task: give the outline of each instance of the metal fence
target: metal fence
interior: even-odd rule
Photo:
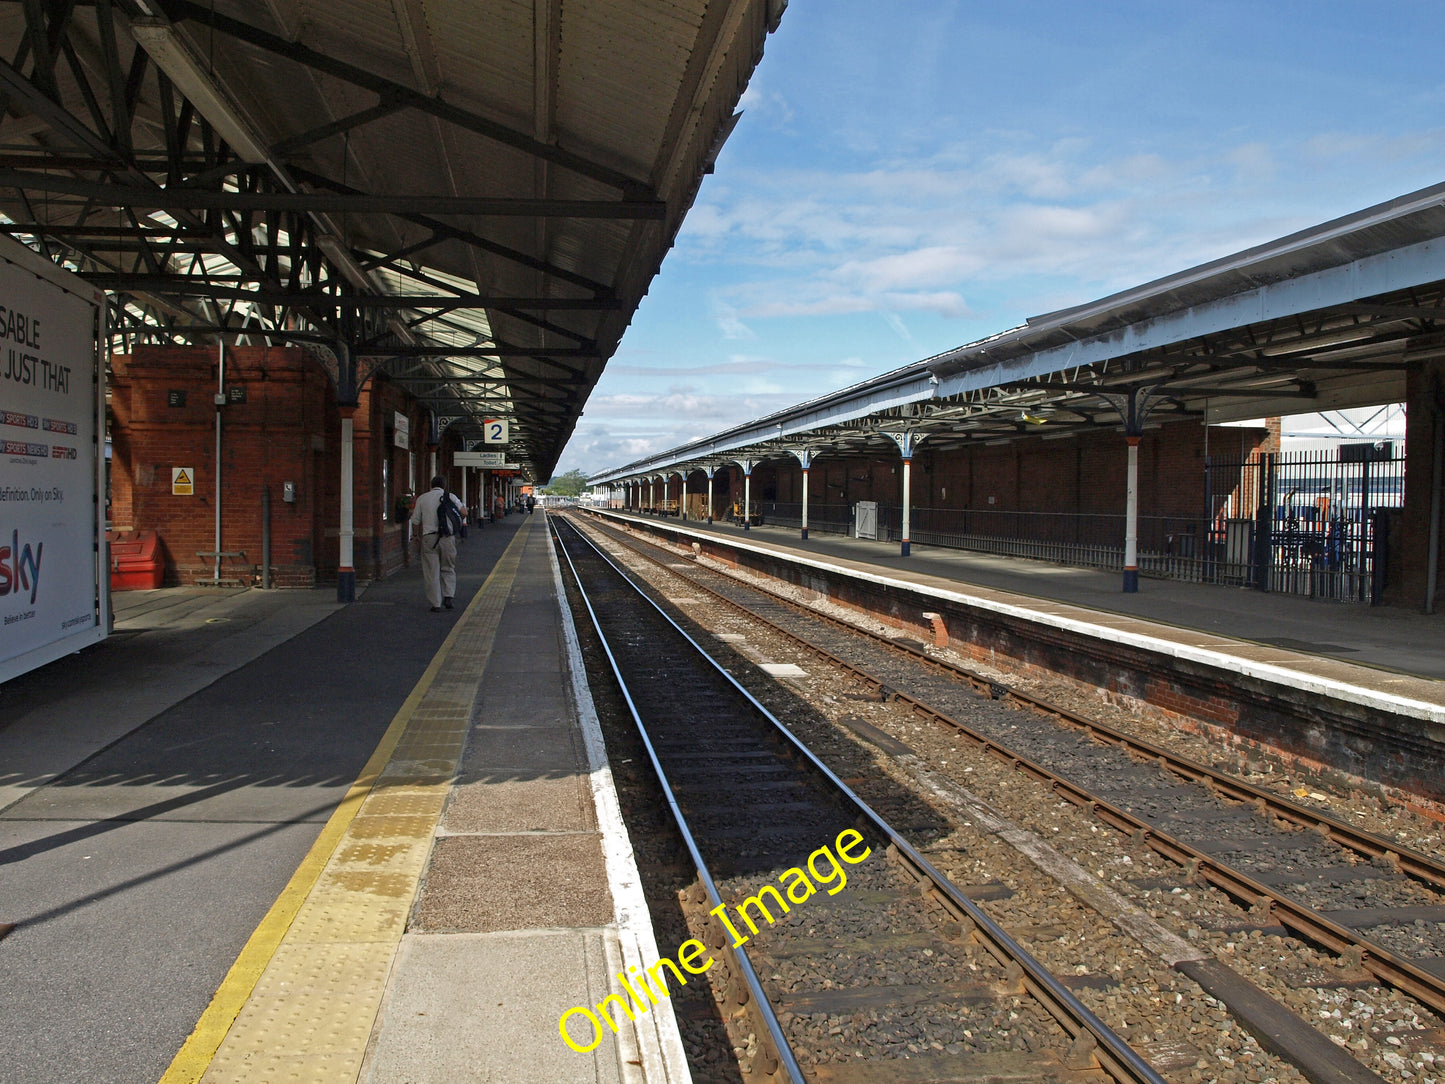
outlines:
[[[1341,601],[1378,602],[1384,585],[1387,560],[1389,511],[1404,506],[1405,454],[1390,442],[1344,445],[1332,451],[1257,455],[1246,459],[1208,460],[1206,505],[1210,512],[1208,543],[1210,580]]]
[[[810,533],[848,535],[853,533],[853,508],[852,504],[817,502],[810,500],[808,508],[809,527]],[[801,528],[801,502],[762,501],[754,503],[753,510],[761,514],[766,524],[784,527]]]
[[[1197,516],[1138,516],[1138,562],[1141,573],[1161,578],[1247,587],[1339,601],[1377,602],[1384,585],[1389,511],[1404,505],[1404,450],[1387,443],[1346,445],[1330,450],[1206,459],[1203,508]],[[913,542],[1116,571],[1123,570],[1125,516],[920,507],[911,510],[910,535]],[[809,503],[809,533],[853,534],[853,504]],[[801,525],[801,503],[765,501],[753,506],[767,524],[796,528]],[[901,541],[901,507],[881,504],[876,508],[879,540]]]

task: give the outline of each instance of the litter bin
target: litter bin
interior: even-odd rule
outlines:
[[[160,588],[164,574],[164,560],[157,531],[152,530],[136,531],[108,531],[111,574],[111,587],[112,591]]]

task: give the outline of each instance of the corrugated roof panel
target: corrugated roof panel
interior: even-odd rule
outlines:
[[[656,2],[627,5],[603,2],[565,4],[563,9],[558,120],[561,131],[583,134],[588,140],[623,151],[644,173],[651,168],[702,19],[702,5],[692,5],[692,18],[685,18],[676,4]]]
[[[392,5],[385,0],[301,0],[301,16],[297,21],[301,42],[327,55],[346,57],[354,62],[361,58],[386,64],[390,76],[406,57],[401,30]],[[256,22],[255,13],[248,12],[247,22]],[[409,77],[405,82],[415,85]]]
[[[473,100],[486,101],[488,114],[505,118],[527,132],[532,132],[534,87],[534,32],[533,5],[529,2],[491,0],[483,6],[472,0],[427,0],[426,20],[443,78],[443,89],[456,88]]]

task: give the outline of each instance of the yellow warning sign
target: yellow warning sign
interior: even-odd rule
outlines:
[[[185,467],[172,467],[172,495],[194,495],[194,473],[193,468]]]

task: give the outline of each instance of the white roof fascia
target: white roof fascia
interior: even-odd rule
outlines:
[[[678,464],[720,457],[732,459],[732,453],[772,440],[806,435],[820,428],[839,425],[869,416],[879,411],[931,399],[936,389],[926,374],[904,384],[850,397],[846,400],[828,399],[817,400],[817,408],[800,413],[788,413],[787,420],[771,422],[760,420],[720,435],[715,439],[676,448],[649,459],[591,477],[592,484],[602,484],[655,470],[667,469]]]
[[[1050,374],[1255,323],[1276,319],[1445,279],[1445,239],[1432,239],[1296,278],[1262,286],[1214,301],[1141,321],[1106,334],[1014,358],[940,379],[937,393],[940,398]],[[1036,325],[1028,327],[1021,335],[1040,330]]]

